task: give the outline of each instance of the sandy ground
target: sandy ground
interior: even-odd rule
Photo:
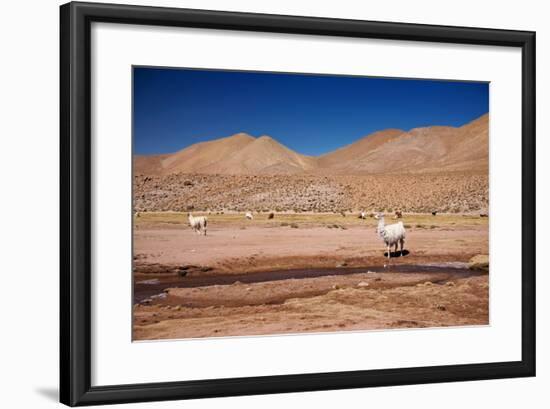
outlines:
[[[252,221],[243,220],[242,215],[212,216],[206,236],[199,236],[186,226],[182,214],[144,214],[137,218],[134,233],[134,319],[133,334],[135,340],[286,333],[488,324],[488,274],[468,269],[467,262],[475,255],[488,253],[488,218],[454,215],[406,215],[403,220],[407,228],[406,256],[392,257],[388,267],[382,243],[375,233],[376,223],[373,219],[362,220],[334,215],[277,215],[274,221],[260,215]]]

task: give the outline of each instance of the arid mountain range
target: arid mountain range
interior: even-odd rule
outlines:
[[[391,129],[376,132],[366,136],[349,145],[318,157],[305,156],[295,152],[268,136],[263,136],[256,138],[244,133],[210,141],[198,143],[171,154],[143,156],[139,155],[134,156],[134,175],[167,175],[176,173],[236,175],[358,175],[404,173],[470,172],[479,173],[488,173],[488,113],[475,120],[460,127],[436,126],[417,128],[407,131]]]

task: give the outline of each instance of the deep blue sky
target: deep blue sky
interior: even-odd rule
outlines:
[[[301,154],[319,155],[348,144],[374,131],[389,128],[409,129],[422,126],[437,125],[460,126],[488,112],[489,106],[488,83],[354,77],[176,69],[134,67],[134,154],[153,154],[174,152],[195,143],[245,132],[256,137],[266,134]]]

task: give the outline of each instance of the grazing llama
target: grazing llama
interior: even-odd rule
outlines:
[[[403,250],[406,233],[403,222],[394,223],[396,224],[385,225],[384,217],[384,213],[379,213],[374,216],[378,221],[377,233],[383,240],[387,247],[387,252],[388,262],[390,261],[391,251],[391,246],[395,246],[395,252],[397,252],[397,248],[398,242],[400,245],[400,256],[404,255],[403,254]]]
[[[207,233],[207,217],[203,216],[198,216],[194,217],[191,213],[188,213],[188,218],[190,227],[198,234],[200,235],[203,230],[204,232],[205,237]]]
[[[398,210],[394,212],[396,213],[395,214],[394,219],[398,219],[402,218],[402,211]]]
[[[361,211],[359,214],[358,218],[362,219],[366,219],[367,216],[365,211]]]
[[[246,212],[245,217],[245,218],[249,220],[253,220],[253,216],[251,212]]]

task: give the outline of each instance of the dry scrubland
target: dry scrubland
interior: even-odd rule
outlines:
[[[136,175],[134,179],[134,207],[136,211],[209,211],[214,213],[223,211],[329,212],[349,212],[383,210],[387,211],[400,210],[407,212],[432,212],[475,213],[488,212],[488,174],[449,173],[445,174],[418,174],[349,176],[285,175],[202,175],[198,174]]]

